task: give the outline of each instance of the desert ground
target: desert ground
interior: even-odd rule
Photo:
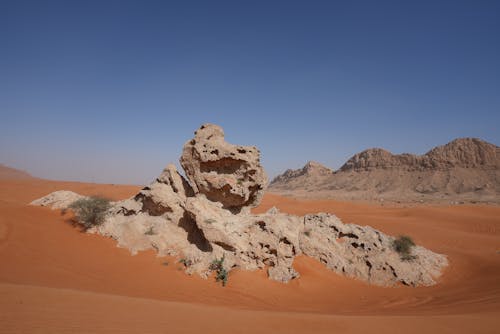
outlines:
[[[297,200],[267,193],[255,212],[263,212],[274,206],[285,212],[302,215],[307,213],[332,212],[345,222],[372,226],[390,235],[409,234],[418,244],[448,256],[450,264],[436,286],[415,288],[407,287],[385,288],[346,278],[328,270],[311,258],[299,257],[294,265],[301,274],[300,278],[285,284],[268,280],[264,271],[247,272],[235,270],[230,273],[228,285],[224,288],[214,280],[185,275],[174,257],[158,258],[151,250],[132,257],[127,249],[117,248],[114,240],[83,232],[71,223],[71,213],[27,205],[33,200],[56,190],[70,190],[87,195],[100,195],[115,199],[124,199],[136,193],[141,187],[120,185],[51,181],[24,177],[10,177],[7,173],[0,182],[0,333],[340,333],[498,333],[500,326],[500,207],[475,205],[435,206],[429,205],[395,206],[327,200]]]

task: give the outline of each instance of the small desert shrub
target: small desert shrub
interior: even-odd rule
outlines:
[[[411,251],[415,244],[411,237],[402,235],[393,240],[392,244],[393,248],[396,252],[400,254],[402,260],[407,261],[411,260],[415,258],[415,256],[411,255]]]
[[[78,200],[74,202],[68,207],[74,211],[74,212],[78,222],[83,225],[86,230],[94,226],[100,225],[104,220],[111,205],[109,200],[107,199],[95,196],[91,196],[93,197],[83,198]]]
[[[192,265],[193,264],[192,261],[185,258],[181,258],[179,261],[179,263],[183,264],[186,267],[188,267]]]
[[[210,268],[212,270],[216,271],[216,282],[220,281],[222,282],[222,286],[226,286],[228,278],[228,272],[224,267],[224,262],[225,258],[224,256],[220,259],[216,259],[211,263]]]
[[[154,230],[152,226],[143,234],[151,236],[156,234],[154,231]]]
[[[308,237],[310,237],[311,233],[311,231],[309,230],[305,230],[304,232],[304,236],[305,235]]]

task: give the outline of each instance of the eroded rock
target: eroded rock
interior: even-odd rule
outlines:
[[[304,254],[317,259],[330,269],[342,274],[378,285],[390,286],[400,283],[413,286],[422,285],[428,286],[436,283],[435,279],[439,276],[442,268],[447,265],[446,257],[432,252],[422,247],[417,246],[412,249],[412,260],[404,260],[392,247],[393,238],[386,235],[368,226],[363,227],[352,224],[344,224],[336,216],[322,213],[304,216],[304,229],[300,236],[300,247]]]
[[[259,151],[254,147],[238,146],[225,143],[222,128],[207,123],[197,131],[194,139],[185,144],[181,161],[191,185],[178,172],[174,165],[168,165],[158,178],[132,198],[114,203],[104,223],[89,230],[114,238],[120,247],[128,248],[132,253],[152,248],[157,250],[159,255],[176,255],[181,257],[187,273],[197,273],[206,278],[211,271],[211,264],[214,260],[224,258],[224,268],[228,271],[236,267],[247,270],[266,269],[270,278],[284,283],[300,275],[292,266],[296,256],[302,254],[315,258],[336,272],[374,284],[388,286],[402,284],[412,286],[433,284],[447,262],[445,257],[418,246],[414,247],[411,260],[403,260],[392,247],[393,238],[372,228],[343,223],[335,216],[328,214],[307,215],[302,217],[280,213],[278,209],[272,208],[264,214],[254,215],[249,213],[249,208],[260,203],[266,181],[266,176],[259,162]],[[83,196],[70,192],[56,192],[31,203],[35,205],[52,205],[57,208],[64,208]]]
[[[187,197],[193,195],[193,190],[184,178],[179,173],[173,164],[169,164],[163,171],[157,179],[149,185],[145,187],[136,195],[131,199],[123,201],[117,203],[118,211],[117,213],[121,213],[127,216],[135,214],[139,212],[147,213],[151,216],[158,216],[167,215],[172,220],[177,220],[184,215],[184,204]]]
[[[228,144],[224,139],[224,133],[221,127],[211,124],[204,124],[195,133],[195,137],[185,144],[180,162],[185,171],[187,177],[196,193],[204,194],[210,201],[222,203],[223,207],[234,212],[239,212],[243,209],[257,206],[260,202],[267,184],[267,177],[260,163],[259,150],[253,146],[244,146]]]
[[[285,282],[299,275],[292,267],[294,257],[301,253],[299,246],[299,232],[303,227],[303,220],[296,216],[278,213],[258,215],[234,215],[228,210],[224,209],[220,203],[215,203],[208,200],[202,195],[198,197],[188,198],[186,210],[195,222],[206,240],[215,247],[219,247],[230,255],[235,265],[248,270],[261,269],[267,267],[270,278]]]
[[[48,206],[54,209],[65,209],[69,207],[72,203],[80,199],[84,198],[86,197],[71,191],[61,190],[60,191],[56,191],[49,194],[43,197],[38,199],[31,202],[30,205],[41,206]]]

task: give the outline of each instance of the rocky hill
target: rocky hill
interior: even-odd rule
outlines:
[[[271,184],[285,184],[293,181],[297,179],[302,177],[315,178],[321,178],[333,174],[333,170],[327,167],[326,167],[319,163],[314,161],[309,161],[303,168],[295,170],[289,169],[275,178],[273,180]]]
[[[308,168],[289,170],[275,178],[270,185],[270,191],[299,196],[331,197],[342,199],[413,201],[467,201],[500,202],[500,147],[476,138],[459,138],[445,145],[439,146],[422,155],[406,154],[395,154],[380,148],[372,148],[354,155],[337,171],[328,173],[308,172]],[[313,169],[327,170],[329,168],[319,165]]]

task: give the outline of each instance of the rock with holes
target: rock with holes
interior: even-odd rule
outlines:
[[[129,199],[112,203],[112,207],[103,223],[89,230],[115,239],[120,247],[128,248],[133,254],[146,249],[155,249],[159,255],[176,255],[188,274],[197,273],[206,278],[211,273],[213,261],[223,259],[223,267],[228,271],[236,267],[247,270],[266,269],[271,279],[286,282],[299,276],[293,265],[296,255],[304,254],[317,259],[336,272],[377,285],[390,286],[401,284],[412,286],[433,284],[447,262],[444,256],[416,245],[404,259],[393,248],[393,238],[372,228],[342,223],[337,217],[327,214],[308,215],[301,217],[281,213],[276,207],[263,214],[250,214],[249,208],[259,203],[266,183],[266,176],[259,162],[259,151],[254,147],[238,146],[225,143],[222,128],[207,123],[197,131],[194,138],[185,145],[181,161],[190,183],[180,175],[174,165],[168,165],[156,180]],[[31,204],[65,208],[75,200],[84,197],[74,193],[59,190]]]
[[[186,180],[179,173],[173,164],[169,164],[163,171],[157,179],[149,185],[145,187],[136,195],[132,198],[116,203],[116,209],[118,214],[122,214],[126,216],[133,215],[140,212],[145,213],[151,216],[161,216],[166,215],[171,221],[178,221],[184,214],[184,205],[188,196],[193,196],[193,190]]]
[[[109,236],[117,240],[120,246],[127,248],[134,254],[138,251],[151,248],[156,249],[161,255],[174,254],[179,252],[188,253],[195,257],[199,255],[196,245],[191,242],[193,237],[193,225],[186,214],[185,205],[187,197],[193,196],[193,191],[189,184],[178,172],[174,165],[169,164],[155,181],[145,187],[137,194],[131,198],[114,203],[110,213],[104,223],[97,228],[98,233]]]
[[[214,248],[220,248],[232,262],[236,266],[249,270],[261,269],[267,266],[270,279],[286,282],[298,276],[292,265],[295,256],[301,253],[299,245],[299,232],[303,227],[303,221],[301,217],[274,212],[270,214],[254,215],[241,214],[237,215],[224,208],[221,203],[215,203],[210,201],[202,194],[187,200],[186,209],[192,219],[196,224],[202,236]]]
[[[363,227],[352,224],[344,224],[336,216],[327,214],[305,215],[303,233],[300,234],[300,246],[304,254],[317,259],[330,269],[342,274],[378,285],[388,286],[400,284],[413,286],[422,285],[426,286],[436,284],[435,280],[440,274],[443,267],[447,265],[446,257],[432,252],[422,247],[416,246],[412,248],[412,252],[408,259],[404,259],[393,248],[392,243],[394,239],[368,226]]]
[[[242,210],[247,211],[248,208],[257,206],[260,202],[267,184],[267,177],[260,163],[260,152],[256,147],[235,145],[225,142],[224,133],[221,127],[211,124],[204,124],[195,133],[195,137],[185,144],[180,162],[185,171],[187,177],[196,193],[204,194],[209,201],[221,203],[223,207],[237,213]]]

